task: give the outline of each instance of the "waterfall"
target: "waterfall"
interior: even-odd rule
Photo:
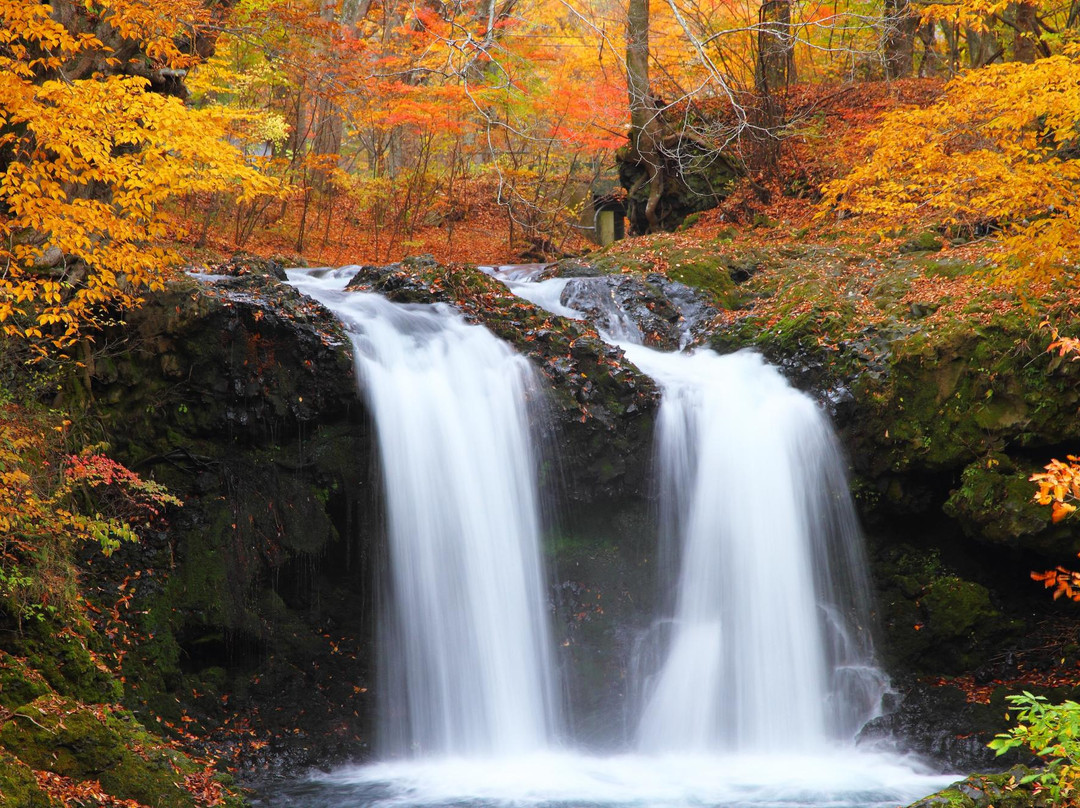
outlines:
[[[556,713],[539,540],[537,490],[528,401],[536,398],[532,371],[527,361],[483,328],[468,324],[450,307],[394,304],[375,294],[342,290],[355,269],[290,272],[290,282],[331,309],[344,323],[351,339],[359,385],[375,422],[386,498],[389,560],[387,611],[379,636],[381,711],[380,744],[385,754],[481,756],[519,754],[541,750],[549,744]]]
[[[557,718],[538,540],[535,466],[527,403],[536,398],[528,363],[482,328],[469,325],[448,306],[395,305],[376,295],[343,290],[354,269],[289,271],[290,282],[334,311],[351,336],[360,388],[376,423],[386,499],[389,566],[386,611],[379,642],[382,759],[305,777],[265,804],[318,808],[447,808],[589,805],[604,808],[715,806],[754,808],[885,808],[907,803],[950,782],[898,757],[830,741],[848,740],[875,709],[885,680],[872,663],[863,559],[843,471],[827,422],[816,406],[755,355],[663,354],[638,345],[623,345],[631,359],[664,389],[656,435],[664,514],[662,536],[672,603],[651,634],[656,663],[648,671],[636,750],[604,757],[551,743]],[[540,271],[531,267],[508,280],[514,291],[571,316],[583,299],[612,333],[625,323],[599,282],[568,279],[531,282]],[[624,340],[635,336],[628,326],[618,330]]]
[[[888,681],[875,663],[871,637],[870,588],[860,532],[848,490],[845,467],[827,418],[812,399],[791,387],[777,370],[752,351],[723,356],[707,351],[663,353],[643,346],[644,334],[616,298],[610,277],[539,280],[540,272],[505,267],[490,270],[516,293],[563,315],[589,316],[607,341],[620,345],[631,360],[663,390],[655,441],[661,517],[660,558],[665,560],[661,581],[671,603],[642,646],[652,652],[653,668],[637,689],[642,693],[636,743],[642,752],[814,752],[832,741],[851,741],[864,723],[877,714]],[[684,319],[683,341],[699,312],[692,296],[675,303]],[[636,671],[648,670],[648,659],[633,666]]]
[[[676,593],[670,619],[659,622],[662,662],[652,678],[638,728],[639,749],[656,752],[782,751],[812,752],[835,740],[851,740],[859,727],[874,715],[887,680],[874,665],[869,628],[869,590],[858,527],[847,488],[844,467],[826,417],[811,399],[788,385],[780,373],[752,352],[721,356],[709,351],[671,355],[624,343],[628,358],[658,382],[664,393],[655,437],[660,490],[663,557],[668,558],[667,586]]]

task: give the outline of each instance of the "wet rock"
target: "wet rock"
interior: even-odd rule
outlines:
[[[443,266],[424,260],[409,259],[383,267],[361,266],[347,287],[357,290],[377,292],[396,302],[450,304],[468,319],[480,324],[530,358],[548,382],[548,410],[554,420],[546,434],[557,443],[561,469],[540,475],[548,496],[558,501],[587,502],[630,496],[647,497],[652,417],[659,398],[654,384],[623,358],[622,351],[605,343],[589,324],[559,317],[513,295],[502,283],[471,266]]]
[[[370,739],[371,710],[367,706],[371,603],[381,508],[371,472],[371,426],[357,392],[346,336],[334,316],[278,279],[279,272],[239,262],[234,271],[216,266],[208,279],[184,281],[152,298],[111,340],[125,349],[94,367],[94,393],[115,454],[127,464],[165,484],[186,503],[169,517],[169,527],[88,566],[86,584],[100,590],[107,615],[121,583],[130,596],[136,642],[124,657],[125,702],[146,721],[158,716],[177,723],[184,709],[221,748],[236,745],[239,765],[262,768],[270,756],[302,767],[363,754]],[[225,726],[241,712],[263,746],[238,745]]]
[[[271,258],[264,258],[244,253],[237,253],[225,262],[205,267],[211,273],[235,277],[256,276],[267,276],[282,281],[287,279],[281,259]]]
[[[1018,762],[1015,754],[999,758],[986,745],[995,735],[1006,730],[1004,691],[990,704],[969,703],[960,688],[947,686],[935,687],[917,683],[900,687],[887,706],[887,713],[864,726],[858,737],[859,745],[880,744],[922,757],[945,771],[999,771]]]
[[[694,289],[655,273],[643,277],[635,275],[608,275],[576,277],[567,284],[560,299],[562,304],[581,312],[599,329],[617,339],[626,339],[663,350],[676,350],[692,341],[704,323],[715,317],[716,312]]]

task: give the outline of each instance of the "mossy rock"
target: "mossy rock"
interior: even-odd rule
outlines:
[[[0,728],[0,745],[13,752],[28,766],[80,781],[97,780],[105,792],[119,799],[135,800],[143,804],[160,808],[194,808],[197,804],[195,797],[183,788],[184,776],[197,774],[201,770],[183,754],[161,746],[129,713],[104,708],[92,709],[71,700],[44,697],[18,709],[13,717]]]
[[[1048,551],[1080,551],[1080,541],[1067,526],[1053,527],[1049,507],[1039,505],[1032,499],[1035,489],[1029,478],[1034,468],[1021,469],[1005,454],[993,453],[968,465],[962,473],[959,488],[953,491],[944,508],[946,514],[958,520],[967,536],[992,543]]]
[[[0,747],[0,808],[59,808],[59,804],[40,789],[31,769],[9,752]]]
[[[12,651],[25,658],[28,666],[41,674],[43,678],[57,693],[89,703],[112,703],[122,699],[123,689],[119,682],[94,659],[87,637],[94,636],[88,629],[82,636],[71,628],[57,625],[51,620],[35,621],[25,623],[24,633],[12,642]]]
[[[899,245],[898,250],[901,254],[923,252],[936,252],[941,250],[944,246],[944,242],[936,232],[929,230],[923,232]]]
[[[50,688],[40,673],[30,667],[25,659],[16,658],[0,650],[0,707],[15,709],[50,692]]]
[[[880,588],[879,599],[882,621],[887,637],[884,652],[890,668],[922,672],[957,673],[981,665],[992,652],[1020,630],[1020,624],[1003,617],[992,601],[988,590],[979,583],[963,579],[942,564],[936,552],[920,550],[904,545],[890,545],[872,567]]]
[[[988,775],[976,774],[913,804],[910,808],[1050,808],[1051,802],[1046,793],[1036,794],[1031,784],[1020,785],[1020,781],[1032,772],[1027,767],[1017,766],[1008,772]]]
[[[744,265],[740,264],[738,269],[733,269],[733,259],[704,250],[683,249],[674,251],[668,256],[669,260],[667,274],[671,279],[706,292],[712,301],[724,308],[729,309],[737,307],[742,300],[733,274],[740,278],[747,277],[755,271],[753,261]]]
[[[612,274],[636,274],[643,275],[655,270],[655,262],[650,258],[640,258],[632,253],[628,254],[620,249],[617,253],[611,247],[607,249],[591,253],[581,258],[565,259],[555,265],[554,274],[560,277],[570,278],[581,277],[595,277]]]
[[[992,606],[988,590],[982,585],[953,576],[946,576],[933,581],[926,589],[921,600],[927,616],[926,631],[931,635],[946,642],[959,641],[971,637],[980,629],[995,625],[1001,618],[999,611]]]
[[[888,343],[888,362],[881,373],[861,373],[851,385],[860,412],[849,429],[849,445],[857,462],[864,461],[859,471],[872,477],[888,472],[959,471],[989,453],[1022,447],[1046,447],[1080,439],[1080,422],[1074,417],[1080,402],[1080,366],[1046,355],[1047,336],[1039,330],[1036,316],[1019,309],[994,316],[982,324],[958,323],[933,328],[915,328]]]

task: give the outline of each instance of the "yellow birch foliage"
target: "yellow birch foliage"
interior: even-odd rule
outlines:
[[[0,322],[6,335],[61,349],[101,322],[110,311],[136,304],[141,290],[160,288],[178,258],[160,245],[167,233],[163,204],[194,191],[230,191],[243,198],[274,191],[274,185],[227,142],[226,120],[213,109],[191,109],[178,98],[151,93],[147,77],[114,73],[134,64],[140,71],[185,69],[195,61],[177,45],[198,21],[202,6],[189,0],[170,5],[170,13],[137,0],[110,0],[93,4],[93,12],[59,0],[52,7],[32,0],[0,0]]]
[[[1016,280],[1050,276],[1069,266],[1080,245],[1080,59],[1075,51],[1029,63],[994,64],[963,75],[950,82],[939,100],[927,108],[903,109],[887,115],[869,139],[870,156],[848,175],[825,186],[825,207],[866,217],[868,226],[930,223],[964,230],[979,226],[1002,229],[1002,263]]]

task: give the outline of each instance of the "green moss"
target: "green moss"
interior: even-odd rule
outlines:
[[[701,219],[701,212],[695,212],[686,216],[682,223],[678,228],[679,231],[684,231],[688,230],[696,224]]]
[[[626,272],[637,274],[645,274],[654,270],[655,264],[651,259],[644,259],[625,254],[609,253],[593,253],[582,259],[597,270],[599,274],[618,274]]]
[[[48,693],[50,689],[41,674],[29,667],[25,659],[18,659],[0,650],[0,706],[9,709],[14,709]]]
[[[38,786],[31,770],[11,753],[0,748],[0,807],[5,808],[58,808],[59,804],[50,799]]]
[[[917,329],[891,340],[885,374],[865,374],[854,383],[858,397],[867,403],[862,426],[870,443],[856,451],[898,471],[913,469],[959,469],[990,452],[1000,451],[1008,443],[1024,445],[1051,445],[1080,438],[1080,423],[1073,416],[1080,401],[1077,383],[1080,367],[1055,364],[1044,350],[1048,338],[1039,330],[1037,316],[1017,308],[974,327],[962,322]]]
[[[723,256],[703,250],[684,249],[672,251],[668,257],[669,261],[667,275],[674,280],[702,290],[716,303],[725,308],[735,308],[742,298],[732,277],[731,260]],[[753,273],[753,261],[747,263],[746,277]]]
[[[1032,784],[1020,785],[1020,781],[1030,774],[1031,770],[1024,766],[1017,766],[1008,772],[988,775],[980,774],[973,775],[915,803],[909,808],[1049,808],[1048,797],[1036,793]]]
[[[231,591],[227,567],[226,548],[230,547],[243,516],[233,513],[227,503],[222,502],[210,515],[211,523],[204,529],[189,532],[186,537],[185,558],[192,562],[180,564],[168,580],[166,597],[171,608],[185,610],[194,614],[205,625],[223,625],[226,621],[227,606],[226,599]]]
[[[926,275],[949,279],[973,274],[985,268],[980,265],[961,260],[935,257],[922,259],[920,262]]]
[[[119,701],[123,693],[121,685],[93,659],[86,637],[93,635],[89,630],[79,632],[47,620],[26,622],[24,634],[11,643],[15,653],[26,658],[28,666],[41,674],[43,678],[57,693],[89,703],[109,703]]]
[[[1078,542],[1067,527],[1053,528],[1050,517],[1050,509],[1039,505],[1033,501],[1034,486],[1028,479],[1035,469],[1018,467],[1006,454],[993,453],[968,465],[961,474],[961,486],[953,492],[944,507],[948,515],[959,520],[967,535],[994,543],[1048,550],[1060,550]]]
[[[937,553],[919,550],[905,545],[889,545],[874,562],[873,570],[880,587],[881,617],[888,639],[884,648],[890,668],[943,673],[969,670],[985,661],[986,649],[1000,647],[1020,630],[1021,624],[1004,618],[991,601],[989,591],[980,584],[962,578],[943,565]]]
[[[935,252],[940,250],[944,247],[944,242],[935,231],[929,230],[923,232],[901,244],[898,248],[899,253],[930,252]]]
[[[927,615],[927,628],[930,633],[944,639],[952,640],[969,637],[982,625],[995,623],[1000,617],[1000,613],[991,605],[988,590],[979,584],[952,576],[947,576],[933,581],[926,589],[921,601]]]
[[[46,770],[81,781],[94,779],[112,796],[162,808],[189,808],[196,804],[191,794],[181,788],[184,775],[199,771],[194,763],[178,752],[162,747],[127,713],[100,710],[97,714],[76,702],[46,697],[18,709],[15,717],[0,727],[0,745],[18,753],[19,759],[32,768]]]

